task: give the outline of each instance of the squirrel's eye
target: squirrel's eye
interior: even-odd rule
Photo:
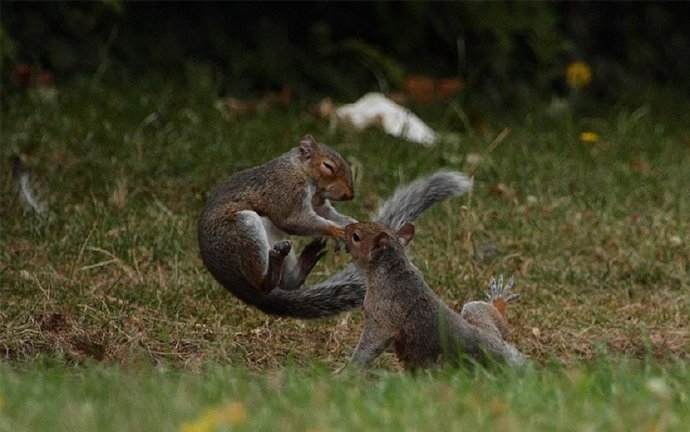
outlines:
[[[331,163],[324,161],[323,163],[322,161],[322,166],[328,171],[332,174],[335,174],[335,169],[333,165]]]
[[[353,242],[359,242],[361,240],[359,235],[357,233],[353,233],[352,238]]]

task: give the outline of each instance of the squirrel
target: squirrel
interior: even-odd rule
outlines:
[[[464,304],[459,315],[471,324],[485,332],[490,333],[505,340],[507,338],[509,330],[506,314],[507,304],[520,298],[520,294],[510,292],[514,284],[514,279],[512,276],[505,285],[501,274],[497,279],[492,276],[489,282],[489,289],[486,296],[486,301],[472,301]]]
[[[414,238],[415,228],[412,223],[406,223],[397,231],[377,222],[366,222],[346,225],[347,245],[354,262],[365,275],[367,289],[363,307],[365,320],[364,327],[349,364],[361,368],[367,367],[390,346],[407,369],[415,370],[443,362],[459,364],[463,355],[484,365],[490,359],[516,366],[524,365],[526,359],[516,348],[505,340],[507,325],[505,318],[505,307],[508,302],[516,299],[517,295],[509,292],[513,284],[512,280],[504,287],[502,277],[497,280],[492,278],[490,286],[489,302],[469,302],[459,314],[447,306],[429,287],[422,274],[406,255],[405,246]]]
[[[324,253],[325,241],[319,237],[306,245],[298,258],[294,253],[287,235],[324,236],[338,240],[343,239],[345,226],[357,220],[337,212],[329,201],[350,200],[354,195],[351,169],[343,157],[327,145],[318,142],[310,135],[306,135],[295,148],[262,165],[238,172],[223,181],[212,190],[198,221],[198,243],[202,262],[217,281],[242,301],[268,314],[306,319],[328,317],[362,305],[366,291],[363,277],[354,265],[349,265],[326,280],[311,287],[305,287],[303,282]],[[473,181],[461,173],[440,171],[426,178],[419,179],[400,189],[380,208],[377,220],[395,228],[412,221],[435,203],[468,192]]]

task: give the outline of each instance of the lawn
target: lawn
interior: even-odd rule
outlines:
[[[522,114],[503,115],[469,112],[459,102],[414,109],[444,136],[442,143],[429,149],[395,139],[377,131],[334,130],[304,101],[283,106],[260,103],[255,111],[229,117],[216,108],[213,90],[205,87],[188,88],[144,79],[111,85],[82,80],[58,87],[56,97],[37,94],[10,95],[2,106],[0,197],[0,356],[0,430],[305,430],[680,430],[689,423],[690,297],[690,132],[687,101],[589,108],[580,102],[564,107],[543,106]],[[211,278],[197,255],[195,224],[207,192],[225,176],[287,152],[306,132],[331,145],[349,160],[356,174],[356,199],[336,206],[359,219],[368,219],[396,186],[440,169],[456,169],[475,176],[472,194],[440,204],[419,219],[409,254],[436,292],[453,307],[483,296],[490,275],[514,275],[522,299],[509,309],[510,340],[534,361],[526,371],[470,370],[405,374],[391,356],[384,356],[370,375],[330,376],[351,354],[363,322],[359,310],[317,322],[269,317],[238,302]],[[12,172],[12,157],[21,155],[33,189],[47,210],[40,215],[20,199]],[[309,278],[319,281],[348,262],[347,254],[330,252]]]
[[[0,431],[121,431],[125,430],[198,432],[220,430],[263,431],[446,431],[469,430],[504,431],[527,430],[578,431],[587,430],[616,431],[645,431],[684,430],[690,417],[687,409],[690,374],[686,362],[649,367],[630,364],[613,364],[602,358],[595,365],[564,368],[536,366],[520,373],[482,370],[438,371],[413,376],[396,372],[381,372],[366,378],[350,374],[334,377],[323,367],[295,368],[291,367],[255,372],[218,365],[207,368],[197,374],[185,370],[139,369],[93,366],[77,369],[57,367],[30,368],[11,371],[9,367],[0,368],[0,384],[5,400],[0,416]]]

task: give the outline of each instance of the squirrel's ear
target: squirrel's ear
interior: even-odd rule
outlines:
[[[388,245],[390,238],[387,233],[383,232],[379,232],[373,239],[371,249],[369,253],[369,261],[374,261],[378,259],[384,250]]]
[[[415,232],[415,226],[411,223],[407,222],[396,232],[403,246],[406,246],[414,238]]]
[[[304,136],[300,142],[300,154],[303,160],[310,160],[313,156],[316,149],[317,143],[313,136],[309,134]]]

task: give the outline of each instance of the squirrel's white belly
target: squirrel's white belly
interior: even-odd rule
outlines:
[[[268,252],[275,243],[288,238],[288,234],[276,227],[269,218],[259,216],[256,212],[249,210],[243,210],[236,213],[237,220],[243,224],[246,232],[250,233],[255,242],[261,245],[260,248],[266,253],[262,258],[262,266],[264,273],[268,266]],[[296,259],[294,252],[292,250],[285,259],[287,265],[292,265]]]
[[[265,230],[269,245],[273,245],[278,241],[283,240],[288,238],[289,234],[281,230],[276,226],[273,223],[269,218],[265,217],[260,218]]]
[[[269,245],[273,245],[277,242],[288,238],[289,234],[281,230],[276,226],[273,223],[270,219],[265,217],[261,217],[261,221],[263,225]],[[296,255],[293,249],[291,249],[288,255],[284,259],[284,271],[293,268],[297,261]]]

